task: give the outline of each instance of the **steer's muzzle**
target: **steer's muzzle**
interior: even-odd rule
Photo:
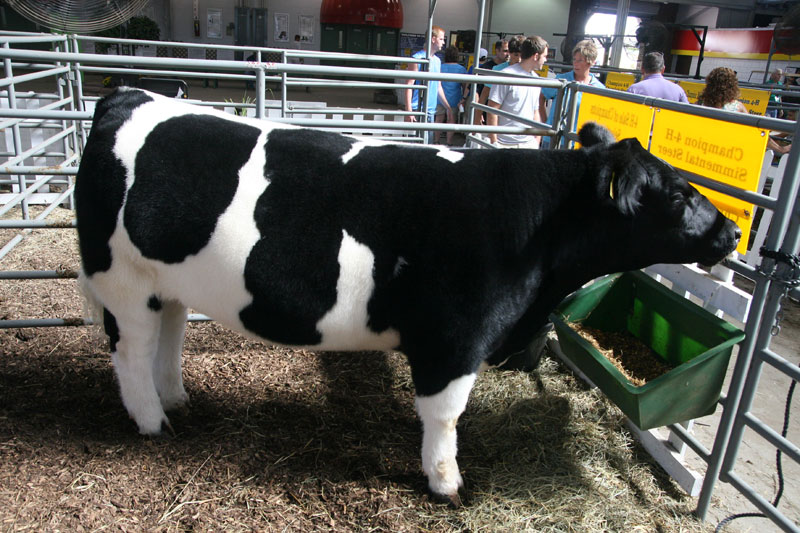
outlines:
[[[703,257],[699,262],[705,265],[713,265],[724,259],[735,250],[742,235],[742,231],[735,223],[718,212],[714,224],[708,233],[711,237],[710,246],[705,250],[706,254],[701,254]]]

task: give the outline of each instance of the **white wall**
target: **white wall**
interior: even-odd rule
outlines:
[[[314,42],[304,46],[304,49],[319,50],[319,19],[321,0],[246,0],[242,2],[227,0],[198,0],[198,14],[200,22],[200,37],[195,37],[193,29],[193,0],[151,0],[150,5],[163,5],[168,13],[159,23],[162,27],[162,39],[194,43],[234,44],[234,34],[227,35],[225,30],[229,23],[234,22],[234,5],[241,3],[249,7],[267,7],[269,20],[268,35],[268,45],[281,48],[292,44],[274,42],[274,13],[289,13],[289,39],[298,31],[298,15],[310,15],[315,17],[316,24]],[[518,33],[543,36],[553,48],[559,45],[562,39],[551,34],[566,32],[570,2],[566,0],[486,0],[485,31]],[[448,31],[477,29],[479,10],[478,0],[437,0],[433,21]],[[404,13],[402,33],[426,33],[428,23],[428,0],[402,0]],[[210,7],[222,9],[223,38],[219,39],[206,38],[207,11]],[[484,37],[483,47],[492,42],[496,39]]]
[[[521,33],[528,36],[533,35],[539,35],[549,42],[550,48],[558,50],[563,37],[555,37],[553,33],[566,33],[568,24],[570,2],[565,0],[494,0],[491,25],[491,31],[498,31],[516,33]]]
[[[270,0],[267,7],[269,11],[268,15],[269,19],[268,42],[269,46],[279,48],[291,48],[294,34],[299,34],[299,16],[314,16],[315,25],[313,43],[303,44],[303,49],[314,50],[320,50],[320,19],[319,21],[321,0]],[[275,42],[275,31],[274,15],[277,13],[289,14],[289,36],[290,42]]]
[[[191,43],[223,44],[230,45],[234,44],[234,37],[233,32],[228,36],[226,28],[230,23],[235,21],[233,3],[221,0],[198,0],[198,16],[200,24],[200,36],[195,36],[193,26],[194,17],[192,0],[170,0],[170,11],[171,31],[170,40]],[[222,10],[222,38],[207,38],[207,12],[209,8]]]
[[[479,8],[477,0],[438,0],[433,19],[433,24],[443,27],[447,33],[454,30],[475,30],[478,22]],[[402,0],[404,19],[401,33],[418,33],[423,34],[427,32],[428,22],[428,0]]]

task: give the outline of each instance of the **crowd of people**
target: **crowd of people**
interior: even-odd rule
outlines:
[[[501,111],[499,114],[475,110],[473,124],[480,125],[529,127],[530,125],[514,120],[513,116],[553,126],[555,118],[555,107],[552,103],[558,93],[557,89],[521,85],[491,84],[477,84],[473,101]],[[485,49],[481,49],[479,68],[486,70],[495,70],[518,76],[537,77],[548,58],[549,45],[541,36],[518,36],[497,41],[491,58]],[[471,93],[469,84],[449,81],[427,81],[426,113],[428,121],[456,123]],[[648,52],[641,61],[641,80],[627,88],[630,93],[654,97],[689,104],[684,88],[663,77],[666,67],[663,54],[659,52]],[[697,101],[699,105],[737,112],[748,112],[740,100],[740,91],[736,74],[731,68],[717,67],[706,76],[706,84]],[[577,42],[572,51],[572,70],[555,75],[556,79],[600,87],[605,86],[591,70],[598,58],[598,49],[593,40],[588,39]],[[423,49],[412,56],[419,59],[429,58],[429,72],[464,74],[469,71],[459,63],[459,49],[452,45],[444,50],[444,64],[437,55],[445,43],[445,30],[434,25],[429,48],[430,57]],[[549,146],[550,137],[545,136],[489,133],[484,140],[500,148],[535,148]],[[411,79],[405,97],[405,110],[409,112],[421,112],[420,91],[411,88],[417,81]],[[791,149],[785,139],[768,139],[768,148],[780,155]],[[767,116],[779,117],[776,104],[780,102],[779,96],[771,94]],[[770,75],[770,83],[781,89],[783,72],[779,68]],[[570,91],[569,98],[577,98],[576,106],[580,106],[581,91]],[[440,142],[434,132],[428,132],[428,142]],[[453,144],[453,132],[447,132],[445,142],[449,145]],[[797,119],[795,111],[779,118]],[[413,122],[418,119],[410,113],[405,119]],[[410,64],[411,70],[418,70],[418,64]]]

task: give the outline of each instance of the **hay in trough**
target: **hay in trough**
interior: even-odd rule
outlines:
[[[699,532],[713,529],[691,516],[694,504],[642,451],[622,425],[622,414],[597,391],[589,389],[549,357],[535,373],[489,371],[481,375],[459,425],[459,461],[469,488],[465,506],[455,510],[428,499],[419,459],[421,428],[414,412],[413,387],[403,355],[396,353],[315,353],[270,347],[228,331],[214,323],[190,324],[184,354],[184,377],[192,408],[169,414],[178,437],[164,440],[140,437],[120,402],[106,345],[85,328],[0,329],[0,520],[4,530],[239,531],[555,531]],[[82,304],[71,280],[0,283],[4,317],[80,316]],[[77,267],[74,232],[66,230],[37,230],[3,261],[3,270],[54,269],[59,263]]]

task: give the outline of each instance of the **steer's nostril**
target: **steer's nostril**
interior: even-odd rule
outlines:
[[[742,231],[740,227],[736,226],[734,232],[734,234],[737,239],[741,238],[742,234]]]

